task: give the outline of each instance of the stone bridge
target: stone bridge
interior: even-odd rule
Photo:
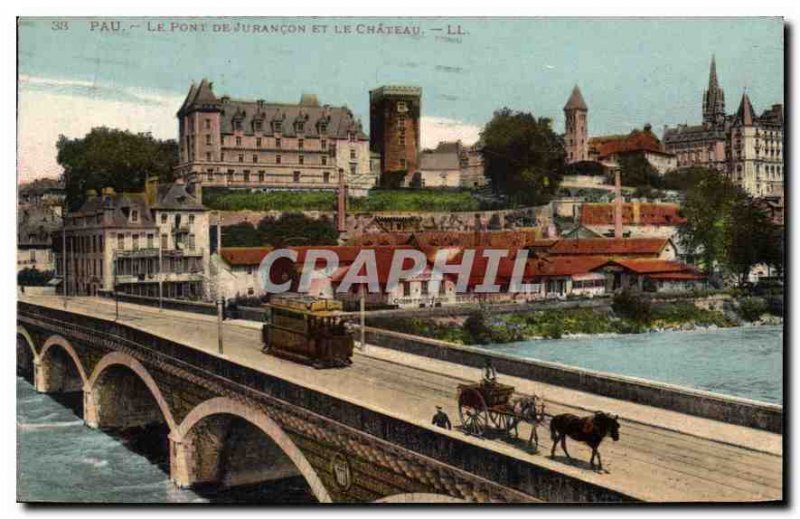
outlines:
[[[122,324],[20,302],[17,335],[18,373],[32,381],[36,390],[44,393],[83,392],[83,418],[88,427],[107,429],[159,428],[164,448],[169,450],[169,477],[178,486],[217,485],[227,487],[301,475],[319,502],[445,502],[524,502],[542,499],[529,492],[541,476],[513,460],[493,455],[491,461],[475,447],[303,387],[260,373],[207,353],[198,351]],[[625,496],[601,488],[566,491],[575,499],[625,500]]]
[[[588,449],[573,442],[569,447],[575,461],[562,456],[549,457],[549,436],[540,429],[543,451],[527,448],[524,441],[501,436],[482,438],[434,427],[429,423],[434,405],[440,405],[458,423],[457,385],[479,378],[477,353],[442,344],[380,347],[370,341],[367,351],[355,353],[351,367],[320,371],[261,353],[260,325],[240,320],[223,324],[224,354],[217,351],[217,324],[214,316],[121,303],[117,319],[113,302],[97,298],[71,298],[65,310],[63,298],[23,295],[18,305],[17,355],[18,373],[30,380],[39,392],[69,394],[87,426],[120,432],[125,438],[143,438],[160,450],[156,458],[175,484],[183,487],[226,488],[291,477],[307,483],[306,492],[321,502],[475,502],[768,501],[782,498],[781,408],[601,374],[579,373],[562,366],[535,366],[494,355],[500,376],[521,394],[544,394],[550,413],[586,413],[598,408],[621,415],[622,440],[602,445],[603,463],[612,468],[603,474],[588,470]],[[750,414],[767,419],[747,426],[730,419]],[[519,435],[527,439],[530,428],[523,424]],[[647,404],[659,394],[659,408]]]

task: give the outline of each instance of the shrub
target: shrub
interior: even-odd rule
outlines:
[[[765,299],[752,297],[739,300],[738,311],[739,315],[745,320],[749,322],[757,321],[763,314],[767,312],[767,306],[764,300]]]
[[[17,277],[17,284],[20,286],[46,286],[48,282],[52,279],[54,275],[52,271],[40,271],[34,268],[26,268],[18,272]]]
[[[617,316],[630,319],[635,322],[644,324],[649,322],[652,318],[651,305],[650,300],[629,290],[624,290],[614,296],[612,307],[613,311]]]

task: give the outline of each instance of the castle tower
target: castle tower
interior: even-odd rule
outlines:
[[[567,163],[571,163],[575,162],[588,160],[588,108],[577,85],[576,84],[564,108],[565,118],[565,141],[567,156]]]
[[[370,92],[370,151],[380,153],[381,184],[385,183],[387,173],[405,172],[404,186],[417,170],[420,145],[421,88],[412,86],[382,86]]]
[[[178,170],[182,177],[193,182],[192,173],[200,171],[210,163],[219,160],[221,153],[221,143],[219,138],[222,108],[220,101],[213,92],[213,84],[204,78],[198,85],[192,84],[186,99],[177,113],[179,125],[179,159]],[[202,199],[202,193],[199,184],[191,187],[198,199]]]
[[[710,69],[708,89],[704,92],[703,101],[703,122],[708,125],[715,126],[720,126],[724,124],[725,120],[725,108],[724,91],[719,87],[714,56],[712,56]]]

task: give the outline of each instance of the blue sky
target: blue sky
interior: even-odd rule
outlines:
[[[726,93],[728,112],[735,111],[745,86],[757,111],[783,101],[783,24],[779,18],[656,19],[502,18],[445,19],[425,18],[192,19],[207,26],[205,33],[149,32],[146,25],[191,20],[119,18],[123,30],[113,34],[90,30],[90,19],[71,19],[67,30],[53,30],[52,19],[22,19],[19,36],[20,112],[20,166],[22,178],[58,174],[51,140],[60,133],[78,137],[93,125],[121,126],[170,138],[177,132],[174,114],[191,81],[206,77],[213,81],[216,94],[290,102],[298,100],[301,92],[315,92],[324,103],[349,105],[368,127],[368,90],[385,83],[413,84],[423,87],[424,143],[451,136],[470,139],[498,107],[506,106],[554,119],[555,129],[562,131],[563,106],[574,84],[579,84],[589,107],[589,127],[591,135],[624,132],[648,122],[660,133],[663,125],[698,121],[711,55],[716,55],[719,80]],[[305,24],[306,34],[214,33],[214,24],[238,22],[250,24]],[[419,36],[355,34],[358,24],[420,28]],[[455,38],[442,38],[448,24],[467,34]],[[353,34],[334,34],[334,26],[352,25]],[[311,33],[311,24],[327,25],[327,34]]]

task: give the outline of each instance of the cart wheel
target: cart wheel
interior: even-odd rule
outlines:
[[[469,433],[478,436],[483,436],[489,424],[489,413],[484,399],[480,392],[474,389],[464,389],[459,395],[459,415],[464,429]]]

